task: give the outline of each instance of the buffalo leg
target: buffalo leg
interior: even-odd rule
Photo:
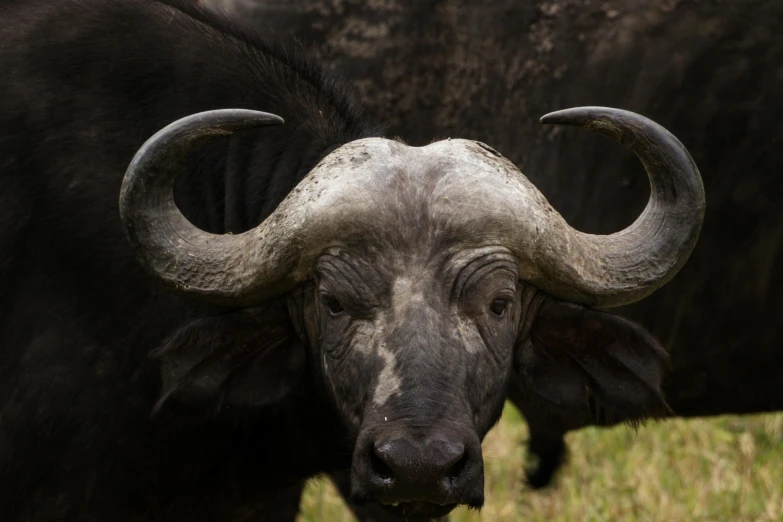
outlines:
[[[566,431],[542,420],[534,407],[528,404],[513,381],[509,387],[507,398],[520,410],[527,423],[529,432],[528,450],[537,460],[533,467],[526,469],[526,477],[528,485],[534,489],[541,489],[549,486],[559,470],[565,462],[567,457],[567,447],[564,436]]]

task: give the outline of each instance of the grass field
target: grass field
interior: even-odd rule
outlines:
[[[634,432],[631,428],[588,429],[568,435],[571,456],[556,485],[547,492],[526,491],[522,484],[525,455],[526,425],[513,406],[507,405],[502,421],[487,437],[483,445],[486,471],[486,505],[480,514],[460,509],[452,513],[451,520],[458,522],[499,521],[671,521],[783,521],[783,414],[736,416],[690,420],[674,420],[649,424]],[[348,521],[354,520],[328,481],[312,481],[306,490],[299,522]]]

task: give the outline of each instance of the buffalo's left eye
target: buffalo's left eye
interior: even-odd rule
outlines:
[[[505,313],[508,303],[507,299],[495,299],[491,305],[490,309],[493,313],[499,317],[502,317]]]

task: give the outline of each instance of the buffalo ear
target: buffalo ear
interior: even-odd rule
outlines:
[[[213,408],[216,414],[223,406],[244,407],[261,407],[280,401],[298,385],[304,371],[306,355],[303,346],[297,337],[285,311],[280,306],[244,310],[193,321],[174,333],[164,345],[152,352],[151,356],[161,363],[162,389],[155,411],[170,401]]]
[[[621,422],[637,423],[648,417],[662,417],[672,412],[662,396],[661,383],[668,361],[666,352],[650,333],[634,323],[615,315],[552,299],[543,304],[533,322],[529,336],[517,347],[516,370],[521,394],[527,410],[537,410],[536,415],[566,431],[589,425],[609,425]]]
[[[515,358],[516,375],[509,389],[509,398],[521,411],[529,426],[529,452],[538,459],[537,465],[527,470],[528,484],[535,489],[547,487],[566,458],[567,452],[564,436],[568,431],[591,425],[609,425],[625,421],[635,426],[646,418],[666,416],[672,412],[661,394],[661,380],[668,363],[667,354],[652,335],[636,324],[617,316],[572,304],[549,299],[543,304],[534,320],[529,334],[517,347]]]

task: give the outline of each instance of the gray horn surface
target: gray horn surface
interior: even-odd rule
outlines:
[[[541,118],[541,123],[573,125],[605,135],[631,150],[643,164],[650,181],[651,193],[647,206],[633,224],[619,232],[607,235],[585,234],[572,228],[556,213],[550,221],[546,238],[539,241],[535,258],[541,279],[534,282],[550,293],[564,299],[598,307],[614,307],[640,300],[668,282],[683,267],[698,239],[705,213],[705,196],[700,174],[691,156],[679,140],[661,126],[645,117],[628,111],[601,107],[580,107],[550,113]]]
[[[191,224],[182,214],[174,202],[173,191],[174,182],[186,157],[201,148],[207,140],[244,129],[283,124],[283,119],[273,114],[239,109],[225,109],[204,112],[185,117],[165,127],[145,142],[134,157],[125,174],[120,195],[120,215],[127,237],[136,249],[138,259],[145,268],[171,289],[208,302],[236,306],[255,304],[259,299],[256,278],[253,273],[257,267],[255,256],[258,250],[254,231],[235,235],[216,235],[201,230]]]

